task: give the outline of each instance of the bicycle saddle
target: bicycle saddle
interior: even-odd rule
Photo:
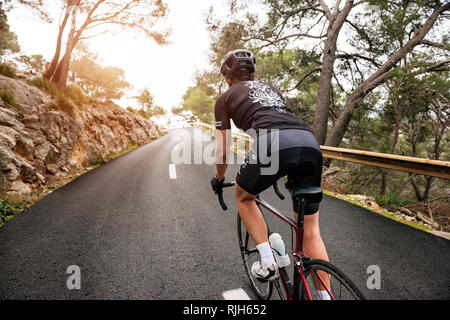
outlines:
[[[293,186],[286,182],[285,186],[292,196],[301,199],[303,198],[309,202],[316,203],[321,201],[322,199],[323,193],[321,188],[319,187],[308,186],[306,187],[299,187]]]

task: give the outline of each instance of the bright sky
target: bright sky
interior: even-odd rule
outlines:
[[[127,80],[135,89],[126,96],[130,97],[136,95],[140,90],[147,88],[155,96],[156,104],[168,110],[181,104],[183,95],[188,87],[194,84],[194,74],[196,69],[206,67],[208,62],[209,39],[205,24],[205,16],[212,5],[216,15],[226,15],[226,0],[197,0],[193,1],[177,0],[165,0],[169,7],[170,12],[164,24],[172,27],[171,45],[162,47],[155,44],[153,40],[140,38],[132,38],[125,33],[117,36],[107,35],[102,35],[91,40],[90,45],[91,50],[99,52],[104,65],[116,66],[125,70]],[[59,8],[55,6],[55,13],[56,21],[52,24],[47,24],[32,15],[32,11],[16,9],[8,13],[11,30],[17,34],[22,50],[27,54],[41,54],[49,60],[53,57],[58,29]],[[123,98],[120,103],[124,108],[128,105],[137,106],[132,99]]]

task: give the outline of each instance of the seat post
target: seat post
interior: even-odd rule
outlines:
[[[302,252],[303,250],[303,244],[304,220],[304,216],[306,205],[306,199],[304,198],[300,198],[299,205],[299,211],[298,215],[297,224],[299,231],[298,239],[299,251]]]

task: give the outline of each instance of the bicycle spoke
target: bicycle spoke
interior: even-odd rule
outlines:
[[[273,287],[273,282],[262,282],[255,279],[251,274],[251,268],[253,263],[260,260],[259,253],[251,239],[238,215],[238,221],[237,225],[238,229],[238,237],[242,259],[243,261],[247,276],[253,289],[258,297],[264,300],[269,299],[272,293]]]
[[[326,297],[321,296],[325,290],[331,300],[354,300],[365,299],[357,287],[352,283],[350,279],[330,263],[322,260],[312,260],[305,264],[305,276],[307,281],[307,285],[312,299],[322,299]],[[318,292],[322,290],[322,293]]]

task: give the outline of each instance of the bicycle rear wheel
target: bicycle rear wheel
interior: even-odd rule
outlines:
[[[273,283],[268,281],[262,282],[254,278],[251,274],[251,268],[253,263],[260,260],[259,252],[256,248],[256,246],[247,231],[238,213],[237,222],[237,230],[240,249],[241,254],[246,273],[252,287],[258,297],[263,300],[267,300],[270,299],[273,289]]]
[[[321,290],[324,295],[331,300],[364,300],[366,299],[356,285],[341,271],[336,267],[327,261],[316,259],[312,259],[304,262],[304,267],[305,269],[304,274],[306,281],[312,300],[320,300],[320,298],[317,289]],[[307,299],[306,289],[298,276],[299,286],[298,285],[299,291],[297,296],[301,299]]]

